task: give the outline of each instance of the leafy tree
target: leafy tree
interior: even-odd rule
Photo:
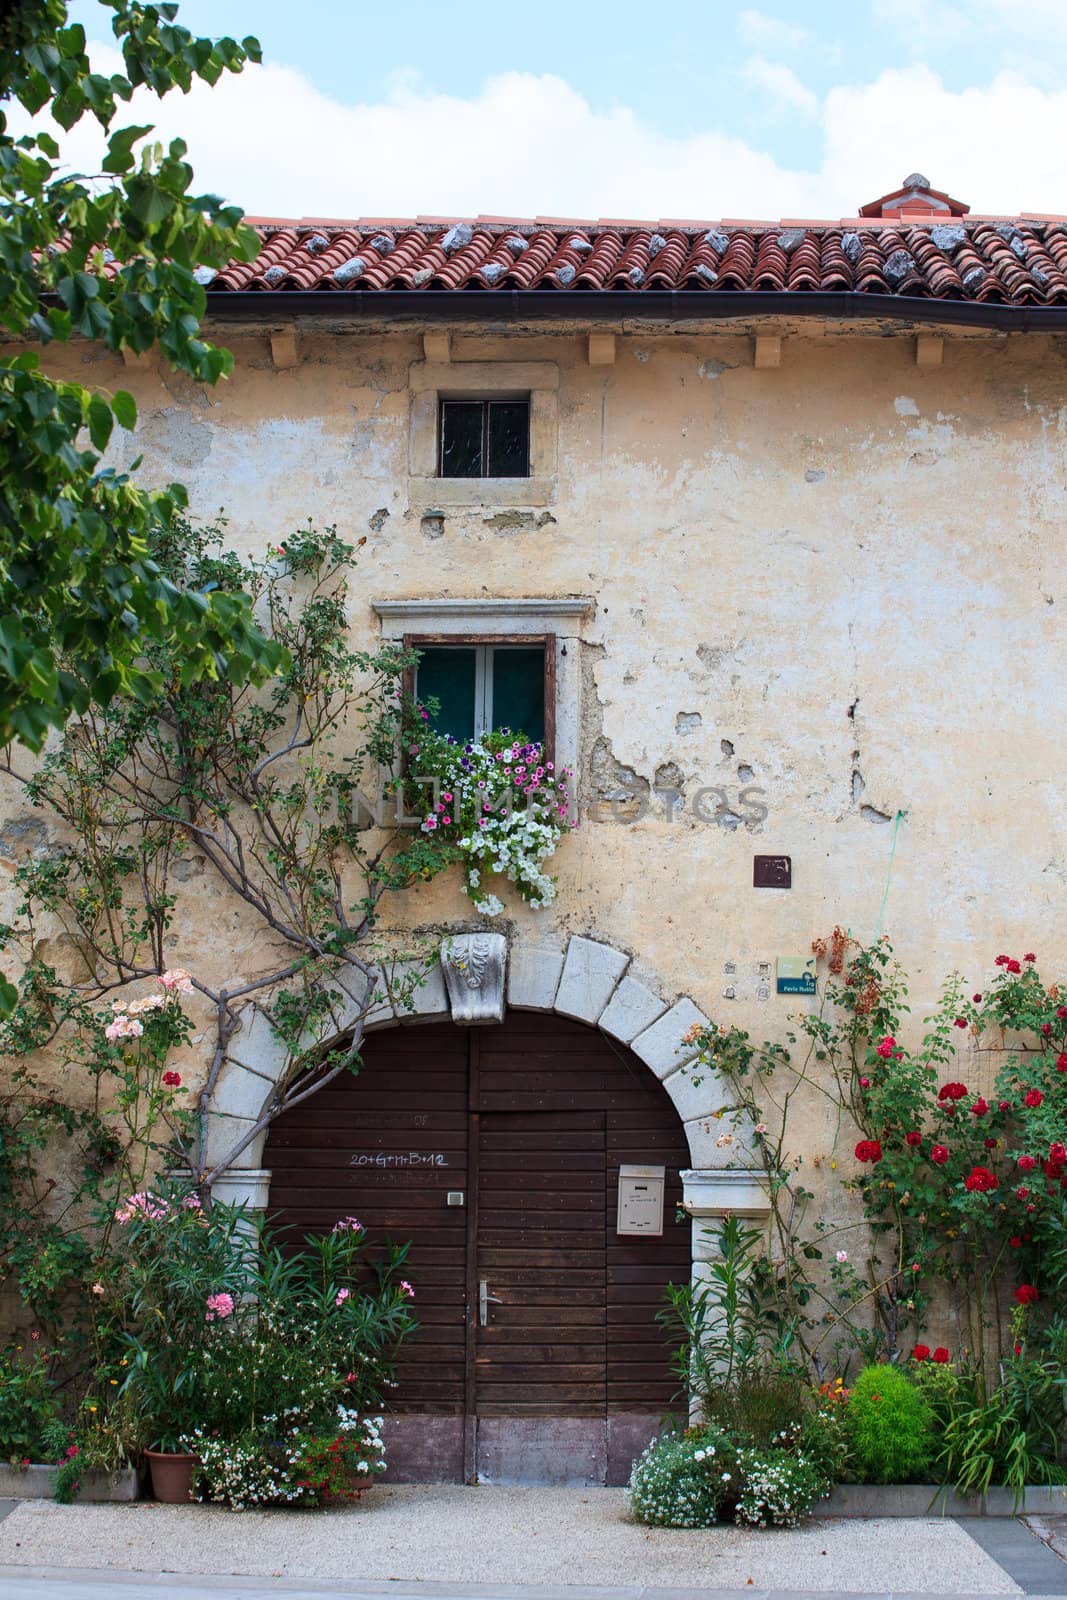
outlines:
[[[212,195],[193,195],[184,142],[146,143],[151,126],[114,126],[135,88],[188,91],[195,78],[211,83],[261,57],[256,40],[200,39],[175,23],[176,5],[103,0],[124,59],[124,71],[107,77],[91,69],[83,27],[69,23],[66,0],[11,0],[0,18],[0,325],[21,351],[0,356],[0,744],[17,739],[34,751],[72,714],[107,705],[120,695],[150,703],[164,687],[158,668],[146,662],[146,647],[165,640],[181,685],[209,678],[260,681],[283,657],[255,626],[247,597],[239,591],[175,585],[151,555],[152,535],[169,526],[187,498],[180,484],[149,493],[101,462],[115,426],[133,429],[137,407],[123,389],[110,393],[47,377],[32,346],[83,336],[118,352],[158,349],[173,366],[210,385],[231,370],[232,355],[201,338],[205,280],[229,259],[252,260],[259,244],[239,209]],[[45,112],[65,131],[90,114],[108,135],[102,175],[82,176],[63,169],[59,144],[46,130],[13,136],[10,113],[19,106],[33,117]]]

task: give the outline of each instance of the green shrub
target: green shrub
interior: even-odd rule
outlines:
[[[742,1450],[737,1458],[742,1489],[735,1510],[736,1522],[758,1527],[777,1526],[793,1526],[829,1492],[831,1483],[817,1464],[801,1453],[788,1448]]]
[[[897,1367],[875,1364],[864,1369],[852,1389],[848,1405],[848,1432],[853,1459],[859,1481],[885,1484],[921,1481],[929,1471],[935,1448],[933,1412],[921,1393]]]
[[[58,1392],[50,1375],[48,1359],[35,1354],[27,1359],[19,1347],[0,1352],[0,1459],[18,1465],[26,1461],[40,1462],[47,1459],[46,1446],[60,1419]]]
[[[653,1526],[687,1528],[710,1527],[720,1519],[720,1512],[732,1508],[737,1492],[737,1454],[730,1437],[710,1428],[692,1429],[683,1436],[665,1435],[652,1442],[634,1464],[629,1486],[631,1512],[637,1520]]]

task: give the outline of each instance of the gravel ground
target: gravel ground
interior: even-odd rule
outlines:
[[[652,1530],[629,1520],[623,1490],[603,1489],[479,1488],[377,1485],[359,1506],[326,1512],[258,1511],[235,1513],[214,1507],[169,1507],[151,1503],[62,1507],[48,1501],[23,1501],[0,1525],[0,1564],[53,1567],[115,1568],[145,1572],[217,1573],[366,1582],[373,1579],[505,1583],[820,1590],[856,1593],[1020,1594],[1022,1590],[952,1521],[933,1518],[810,1522],[796,1530],[751,1531],[727,1526],[700,1531]]]

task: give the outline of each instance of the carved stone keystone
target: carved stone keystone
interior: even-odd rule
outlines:
[[[440,960],[445,979],[454,1022],[464,1024],[488,1024],[504,1021],[504,985],[507,957],[507,940],[500,934],[479,932],[449,936],[441,942]]]

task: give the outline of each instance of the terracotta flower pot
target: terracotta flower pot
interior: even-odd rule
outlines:
[[[193,1482],[199,1459],[192,1453],[156,1451],[146,1450],[145,1455],[149,1465],[153,1494],[158,1501],[168,1504],[187,1504],[192,1500]]]

